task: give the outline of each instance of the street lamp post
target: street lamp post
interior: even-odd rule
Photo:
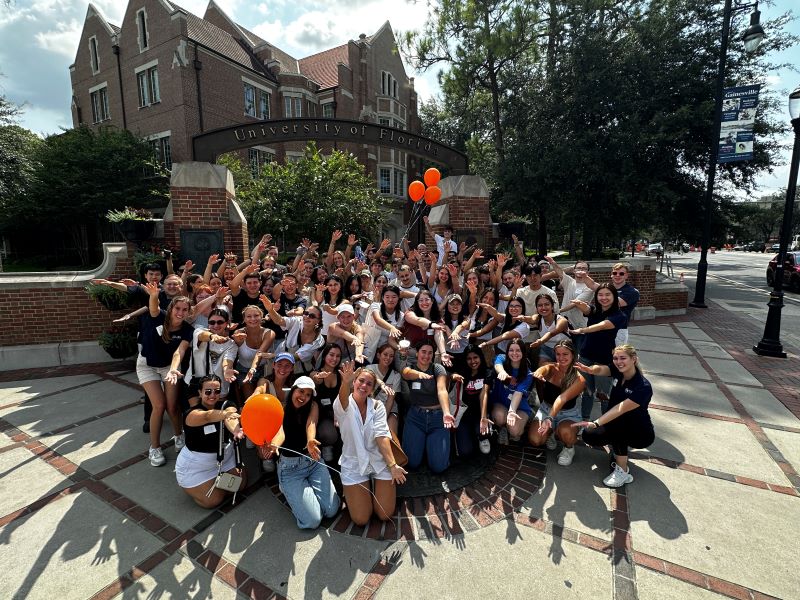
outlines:
[[[763,356],[786,358],[780,339],[781,311],[784,304],[783,299],[784,295],[783,290],[784,268],[789,241],[792,231],[792,220],[798,173],[798,167],[800,163],[800,86],[789,95],[789,109],[792,126],[794,130],[794,142],[790,165],[790,172],[780,238],[775,274],[773,280],[773,287],[768,304],[768,314],[762,339],[752,348],[756,353]]]
[[[751,8],[755,10],[751,13],[750,25],[742,37],[746,52],[754,52],[764,37],[764,31],[760,24],[760,11],[758,11],[758,2],[746,4],[731,0],[725,0],[723,15],[723,23],[719,62],[717,75],[715,97],[714,134],[711,143],[711,149],[707,177],[707,185],[705,194],[701,254],[698,264],[694,298],[689,306],[701,308],[706,308],[705,299],[706,280],[708,267],[707,256],[711,233],[711,215],[713,207],[713,193],[718,157],[724,84],[731,18],[733,14]]]

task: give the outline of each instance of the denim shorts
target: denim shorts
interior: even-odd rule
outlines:
[[[553,419],[553,430],[555,430],[561,422],[565,421],[578,422],[582,420],[581,409],[580,403],[576,401],[576,405],[572,408],[567,410],[561,410]],[[538,409],[535,417],[540,423],[549,416],[552,409],[552,406],[545,403],[541,403]]]

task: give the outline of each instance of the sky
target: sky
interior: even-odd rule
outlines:
[[[74,62],[82,26],[88,6],[87,0],[12,0],[10,9],[0,3],[0,93],[17,104],[25,104],[21,126],[41,134],[54,133],[71,126],[69,65]],[[387,19],[397,33],[421,28],[427,16],[427,2],[422,0],[304,0],[300,2],[285,0],[217,0],[217,4],[234,20],[299,59],[356,38],[362,33],[369,35],[376,32]],[[775,168],[775,174],[760,176],[757,197],[786,187],[788,179],[788,164]],[[422,101],[439,92],[435,71],[416,73],[407,67],[408,74],[415,77],[415,87]],[[787,92],[800,85],[800,74],[784,68],[769,74],[768,85]],[[94,4],[109,22],[119,25],[127,2],[123,0],[94,0]],[[800,14],[796,0],[772,0],[769,4],[761,3],[762,24],[795,6],[794,13]],[[794,64],[800,69],[800,45],[772,57],[773,62]],[[178,5],[200,16],[204,14],[208,0],[181,0]],[[800,35],[800,18],[788,28],[792,33]],[[788,163],[791,138],[787,137],[784,162]]]

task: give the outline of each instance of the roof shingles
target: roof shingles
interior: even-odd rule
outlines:
[[[302,59],[299,62],[300,73],[320,84],[321,89],[327,89],[338,85],[338,63],[349,64],[348,57],[348,44],[343,45],[332,48]]]

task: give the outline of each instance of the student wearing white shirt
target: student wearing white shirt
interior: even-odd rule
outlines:
[[[456,242],[452,240],[453,230],[450,225],[444,225],[442,235],[436,234],[430,225],[427,214],[423,219],[427,231],[434,239],[437,247],[438,257],[437,266],[442,266],[447,261],[449,252],[456,254],[458,253],[458,246]]]
[[[395,462],[391,448],[389,428],[384,404],[373,397],[378,382],[375,373],[364,368],[354,372],[353,363],[345,363],[341,370],[342,381],[338,397],[334,402],[334,412],[338,421],[343,442],[342,455],[340,460],[342,485],[350,518],[356,525],[363,526],[368,523],[373,513],[382,521],[390,520],[395,512],[396,498],[396,484],[404,484],[406,471]],[[370,492],[370,480],[374,481],[374,497]]]

